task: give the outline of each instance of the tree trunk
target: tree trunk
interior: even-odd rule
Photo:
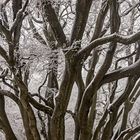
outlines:
[[[24,106],[19,106],[22,118],[25,131],[25,132],[27,139],[28,140],[34,140],[33,134],[32,133],[30,129],[29,123],[29,119],[27,115],[26,110],[22,107]]]
[[[24,116],[25,119],[28,120],[29,126],[29,128],[33,137],[33,140],[40,140],[41,139],[38,131],[37,128],[36,120],[35,115],[32,108],[29,103],[28,98],[28,91],[27,93],[26,89],[23,89],[22,87],[21,91],[20,95],[21,93],[20,99],[21,97],[21,102],[23,106],[23,110],[26,110],[24,111],[26,112],[23,111],[23,112]],[[26,117],[25,114],[24,114],[25,112],[26,113]]]
[[[52,140],[65,140],[65,134],[64,119],[66,111],[69,101],[72,89],[74,82],[75,77],[74,64],[73,64],[68,60],[66,60],[65,65],[65,69],[62,82],[60,88],[58,96],[56,96],[56,104],[54,110],[54,111],[51,122],[51,134]]]
[[[5,111],[5,103],[4,96],[0,95],[0,123],[2,126],[2,128],[5,134],[6,140],[17,140],[17,139],[11,127],[8,119]]]
[[[82,72],[81,74],[82,70],[82,66],[78,65],[78,67],[76,69],[76,77],[75,75],[76,79],[76,83],[78,88],[78,95],[76,104],[75,109],[76,120],[74,120],[75,124],[75,131],[74,140],[78,140],[79,139],[80,131],[79,121],[78,121],[77,117],[80,105],[82,98],[85,88],[84,82],[82,76]]]

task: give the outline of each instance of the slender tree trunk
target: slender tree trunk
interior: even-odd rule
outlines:
[[[40,140],[40,136],[38,130],[37,131],[37,126],[35,116],[31,107],[29,103],[25,101],[21,102],[25,105],[23,106],[26,106],[26,115],[28,116],[29,122],[29,126],[34,139],[32,140]]]
[[[26,111],[23,107],[19,107],[20,109],[21,114],[22,118],[25,131],[25,132],[27,139],[28,140],[34,140],[33,134],[32,133],[30,129],[29,123],[29,119],[27,115]]]
[[[47,86],[50,90],[54,90],[54,92],[55,93],[49,92],[46,90],[46,94],[45,95],[47,99],[48,97],[50,105],[53,109],[54,107],[54,95],[55,97],[54,93],[57,94],[58,88],[59,88],[58,85],[57,77],[58,61],[58,54],[57,50],[58,51],[56,47],[55,46],[52,50],[52,54],[49,59],[49,72],[48,77]],[[51,140],[51,126],[49,125],[51,125],[50,121],[51,123],[51,118],[48,114],[48,136],[49,140]],[[53,40],[54,40],[53,36],[52,39]]]
[[[76,83],[78,88],[78,95],[76,104],[75,109],[76,120],[74,120],[75,124],[75,131],[74,140],[78,140],[79,139],[80,131],[79,121],[78,121],[77,117],[80,105],[82,98],[85,88],[84,81],[83,83],[82,72],[81,74],[82,70],[82,68],[79,64],[76,69],[76,77],[75,75],[76,79]]]
[[[26,117],[25,114],[24,115],[24,116],[26,119],[27,120],[28,120],[30,130],[33,137],[33,140],[40,140],[41,139],[37,128],[36,120],[35,115],[32,108],[29,103],[28,98],[28,93],[25,88],[24,90],[22,86],[21,92],[20,95],[21,93],[20,99],[21,97],[21,102],[23,106],[23,110],[24,110],[26,111],[22,113],[27,113],[26,114]]]
[[[65,120],[64,119],[66,111],[69,101],[72,89],[74,83],[75,75],[74,64],[70,62],[70,61],[66,59],[65,68],[65,69],[62,82],[60,88],[58,95],[56,97],[56,104],[54,110],[54,112],[52,116],[51,125],[51,134],[52,140],[65,140],[65,129],[64,124]]]
[[[4,130],[6,140],[17,140],[17,139],[11,127],[8,119],[5,111],[5,103],[4,96],[0,95],[0,122],[2,126],[3,132]]]

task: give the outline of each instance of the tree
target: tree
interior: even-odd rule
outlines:
[[[17,140],[7,116],[5,109],[5,96],[10,98],[18,105],[21,114],[27,140],[40,140],[42,134],[45,139],[52,140],[65,140],[65,119],[66,113],[70,114],[74,121],[75,129],[74,136],[74,140],[125,140],[133,138],[137,140],[139,137],[138,133],[140,130],[139,124],[132,128],[129,123],[128,119],[131,111],[139,96],[139,80],[140,72],[139,74],[140,62],[139,58],[140,52],[140,32],[137,26],[139,15],[139,1],[132,1],[104,0],[98,1],[88,0],[66,1],[59,0],[55,1],[44,0],[31,2],[30,0],[6,0],[1,3],[0,29],[1,43],[0,48],[1,62],[2,66],[1,68],[2,72],[0,77],[2,85],[6,85],[0,89],[0,128],[4,133],[7,140]],[[43,74],[47,74],[38,89],[38,93],[31,93],[29,83],[31,71],[33,66],[25,63],[31,61],[31,56],[38,57],[33,50],[31,54],[29,51],[32,47],[31,38],[38,44],[34,47],[38,50],[42,46],[47,49],[41,55],[47,54],[46,60],[40,56],[39,59],[43,59],[45,64],[48,63],[47,67],[43,70]],[[68,110],[68,106],[74,85],[76,83],[78,89],[78,93],[75,106],[74,111]],[[58,81],[59,65],[59,51],[63,52],[64,64],[63,78]],[[26,50],[23,40],[28,36],[29,38],[28,43],[30,47]],[[38,112],[38,116],[41,122],[41,133],[37,125],[37,121],[36,112]],[[43,114],[47,114],[47,122],[44,121]],[[45,91],[41,90],[46,83],[46,87]],[[28,52],[22,55],[22,50]],[[35,60],[32,60],[32,64],[36,64]],[[118,64],[122,61],[126,62],[123,64]],[[117,91],[120,87],[121,91]],[[91,19],[94,22],[91,24]],[[41,66],[43,63],[40,60]],[[129,18],[130,23],[127,22]],[[49,50],[49,56],[47,52]]]

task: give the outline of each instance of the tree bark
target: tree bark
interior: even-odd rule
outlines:
[[[3,95],[0,95],[0,123],[2,126],[3,132],[4,130],[6,140],[17,140],[17,139],[12,129],[6,114],[5,109],[5,100]]]
[[[74,83],[75,75],[74,67],[74,63],[68,61],[70,61],[67,57],[65,64],[65,69],[62,82],[60,88],[58,95],[56,97],[56,103],[52,117],[51,124],[51,134],[52,140],[65,140],[65,124],[64,126],[65,121],[64,118],[69,101],[72,89]]]

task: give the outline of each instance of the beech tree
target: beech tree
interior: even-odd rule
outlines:
[[[0,51],[1,73],[0,77],[1,81],[0,96],[0,128],[5,135],[6,140],[14,140],[18,139],[10,123],[5,108],[7,96],[18,106],[21,116],[26,138],[28,140],[39,140],[43,139],[52,140],[66,140],[66,133],[65,128],[67,124],[65,120],[66,114],[70,114],[74,122],[73,129],[74,129],[73,140],[127,140],[132,138],[136,140],[140,139],[139,130],[140,132],[140,124],[131,123],[130,119],[132,118],[131,114],[138,99],[140,94],[139,86],[140,82],[139,78],[140,74],[140,42],[139,19],[139,1],[135,0],[102,0],[98,1],[94,0],[59,0],[55,1],[47,0],[36,1],[28,0],[3,0],[0,4]],[[38,88],[37,93],[33,93],[31,89],[35,88],[28,83],[33,81],[31,75],[34,70],[34,66],[39,62],[43,69],[43,77],[42,83]],[[71,99],[75,83],[78,90],[75,100],[74,111],[68,109]],[[60,54],[63,58],[64,62],[60,64]],[[39,49],[44,48],[39,57]],[[61,65],[64,65],[64,69],[60,71]],[[47,121],[42,118],[47,115]],[[45,84],[45,90],[41,89]],[[62,78],[58,77],[61,72]],[[38,122],[41,124],[39,128]],[[137,116],[139,119],[139,112]]]

